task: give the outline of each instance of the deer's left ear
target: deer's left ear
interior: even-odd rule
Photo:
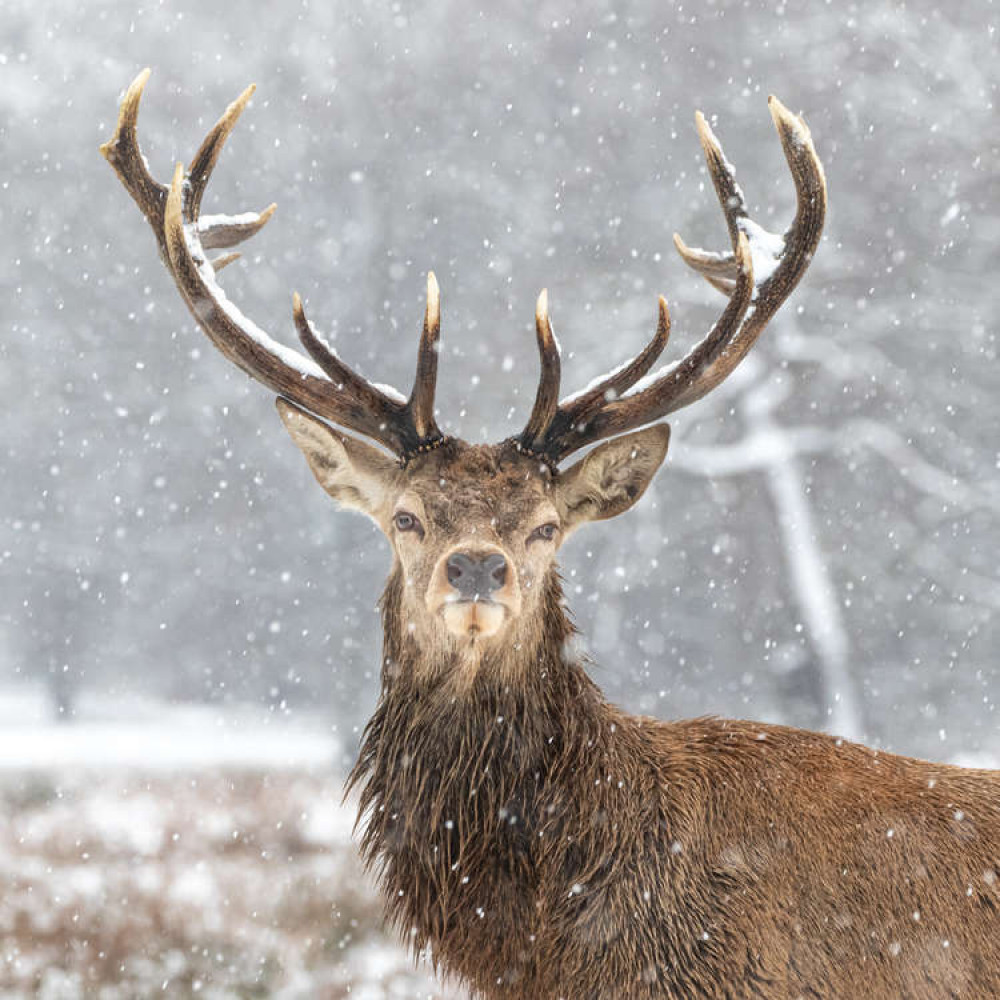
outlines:
[[[581,460],[559,475],[556,484],[556,501],[561,513],[564,531],[568,531],[587,521],[600,520],[616,516],[629,509],[643,495],[655,473],[665,458],[669,442],[670,430],[668,424],[659,424],[603,443]]]

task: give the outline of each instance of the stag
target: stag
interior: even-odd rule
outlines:
[[[260,229],[274,210],[237,216],[201,215],[202,197],[225,140],[253,93],[250,87],[223,113],[186,170],[178,163],[169,186],[152,178],[137,145],[136,122],[147,70],[127,90],[114,136],[101,150],[155,232],[161,256],[196,321],[227,358],[274,392],[281,418],[321,486],[342,506],[368,514],[387,536],[395,556],[381,604],[384,633],[381,692],[348,784],[360,794],[361,853],[380,883],[388,919],[413,949],[429,949],[438,965],[482,997],[509,1000],[700,998],[927,1000],[1000,997],[1000,772],[961,769],[870,750],[823,734],[773,725],[711,718],[670,723],[628,714],[606,701],[576,655],[555,561],[558,548],[582,525],[621,514],[639,501],[667,452],[669,429],[661,418],[700,399],[734,370],[803,275],[819,242],[826,203],[824,174],[805,123],[772,97],[768,104],[798,195],[795,218],[781,240],[754,224],[721,148],[701,114],[696,126],[729,232],[731,250],[714,254],[676,242],[682,258],[729,298],[716,324],[683,359],[650,373],[668,340],[670,317],[661,297],[656,332],[640,354],[583,391],[560,399],[560,358],[543,290],[535,312],[541,376],[525,429],[496,445],[473,445],[441,432],[434,409],[440,323],[439,286],[430,273],[414,383],[408,398],[366,382],[335,354],[293,299],[294,324],[307,356],[276,343],[226,298],[215,277],[234,252],[210,262],[207,251],[228,250]],[[566,467],[569,455],[596,444],[583,458]]]

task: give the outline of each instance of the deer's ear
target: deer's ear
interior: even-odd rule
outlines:
[[[371,446],[339,433],[307,412],[279,397],[276,402],[279,415],[292,438],[304,455],[317,481],[340,505],[365,513],[382,525],[387,517],[392,489],[398,477],[399,467],[394,460]]]
[[[659,424],[603,443],[557,477],[556,495],[565,530],[570,530],[587,521],[600,520],[616,516],[629,509],[643,494],[666,455],[670,433],[668,424]]]

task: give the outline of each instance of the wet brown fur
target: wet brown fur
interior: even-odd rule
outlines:
[[[462,668],[460,650],[427,652],[406,626],[403,576],[397,562],[382,598],[385,639],[382,692],[349,784],[361,791],[362,854],[378,875],[390,920],[413,949],[429,948],[440,967],[488,998],[515,1000],[642,998],[867,998],[877,1000],[1000,997],[1000,773],[959,769],[877,752],[820,734],[756,723],[709,719],[670,723],[633,716],[607,703],[578,660],[554,565],[545,579],[543,594],[512,651],[510,641],[484,651],[468,687],[453,683]],[[436,457],[432,480],[445,473],[449,487],[430,505],[442,526],[475,504],[513,510],[533,492],[550,490],[550,477],[493,450],[460,446]]]

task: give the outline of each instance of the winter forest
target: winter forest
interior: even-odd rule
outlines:
[[[709,117],[759,222],[780,233],[794,214],[794,192],[766,106],[771,92],[807,120],[827,175],[830,206],[822,243],[805,278],[744,363],[718,391],[673,417],[669,457],[644,498],[627,516],[581,530],[560,554],[565,588],[596,681],[613,702],[662,719],[721,714],[824,730],[898,753],[987,767],[1000,767],[1000,387],[995,253],[1000,242],[1000,53],[995,2],[661,2],[420,3],[126,4],[7,1],[0,12],[1,384],[10,414],[0,430],[0,945],[0,997],[457,997],[380,931],[379,909],[351,838],[353,803],[340,804],[342,782],[378,693],[380,628],[377,607],[391,549],[371,521],[334,510],[280,425],[271,393],[225,362],[194,323],[159,259],[151,232],[100,155],[126,86],[149,65],[138,134],[153,175],[165,181],[247,83],[259,88],[212,176],[206,211],[278,210],[220,280],[230,298],[275,338],[293,345],[292,291],[343,359],[371,379],[409,390],[429,268],[442,286],[442,344],[437,400],[442,429],[471,441],[500,441],[525,423],[537,382],[534,299],[547,286],[567,390],[579,388],[647,343],[662,293],[674,318],[668,357],[681,357],[715,321],[725,301],[679,260],[671,239],[721,250],[727,237],[693,126],[696,109]]]

